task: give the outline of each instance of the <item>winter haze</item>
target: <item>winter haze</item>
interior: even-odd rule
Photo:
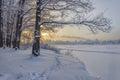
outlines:
[[[120,1],[116,0],[0,0],[0,80],[120,80],[120,38],[119,33],[120,27],[119,28],[120,15],[119,17],[120,12],[119,5]]]

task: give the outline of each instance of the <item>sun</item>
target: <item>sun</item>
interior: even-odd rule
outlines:
[[[42,31],[42,35],[41,33],[42,37],[48,36],[48,33],[43,33]]]
[[[46,41],[51,39],[49,33],[42,32],[41,35],[41,40]]]

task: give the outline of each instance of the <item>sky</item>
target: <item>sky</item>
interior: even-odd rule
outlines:
[[[59,30],[57,34],[59,35],[72,36],[85,37],[83,38],[92,39],[107,40],[113,40],[120,39],[120,3],[119,5],[120,1],[120,0],[92,0],[93,4],[93,5],[95,8],[94,12],[95,14],[98,13],[104,12],[104,15],[112,20],[112,25],[113,27],[110,33],[106,33],[100,32],[97,34],[91,34],[93,33],[89,31],[88,28],[84,27],[77,28],[75,27],[71,28],[73,27],[66,27],[60,30],[60,32]]]

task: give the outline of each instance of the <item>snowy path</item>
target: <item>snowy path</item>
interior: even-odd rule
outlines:
[[[92,77],[87,71],[85,66],[84,63],[70,55],[69,56],[67,52],[62,53],[64,54],[56,53],[53,51],[42,49],[41,50],[41,55],[39,57],[35,57],[31,56],[31,49],[25,50],[20,50],[16,51],[12,50],[9,49],[5,51],[5,50],[0,49],[0,80],[96,80],[96,78]]]
[[[56,53],[55,56],[51,56],[54,57],[54,62],[53,65],[46,70],[41,73],[39,79],[43,80],[48,80],[49,78],[49,76],[51,73],[52,72],[59,68],[61,63],[59,59],[59,56],[57,55],[56,54],[58,54],[56,51]],[[38,80],[38,79],[34,79],[37,80]]]

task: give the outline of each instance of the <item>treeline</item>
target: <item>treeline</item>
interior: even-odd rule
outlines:
[[[88,44],[92,45],[97,44],[103,45],[114,44],[120,44],[120,40],[92,40],[94,41],[90,40],[92,41],[88,41],[78,42],[81,44]]]
[[[84,41],[49,41],[45,43],[50,44],[56,44],[69,45],[81,45],[79,44],[86,45],[98,45],[96,44],[101,45],[103,45],[116,44],[120,45],[120,40],[88,40]]]

